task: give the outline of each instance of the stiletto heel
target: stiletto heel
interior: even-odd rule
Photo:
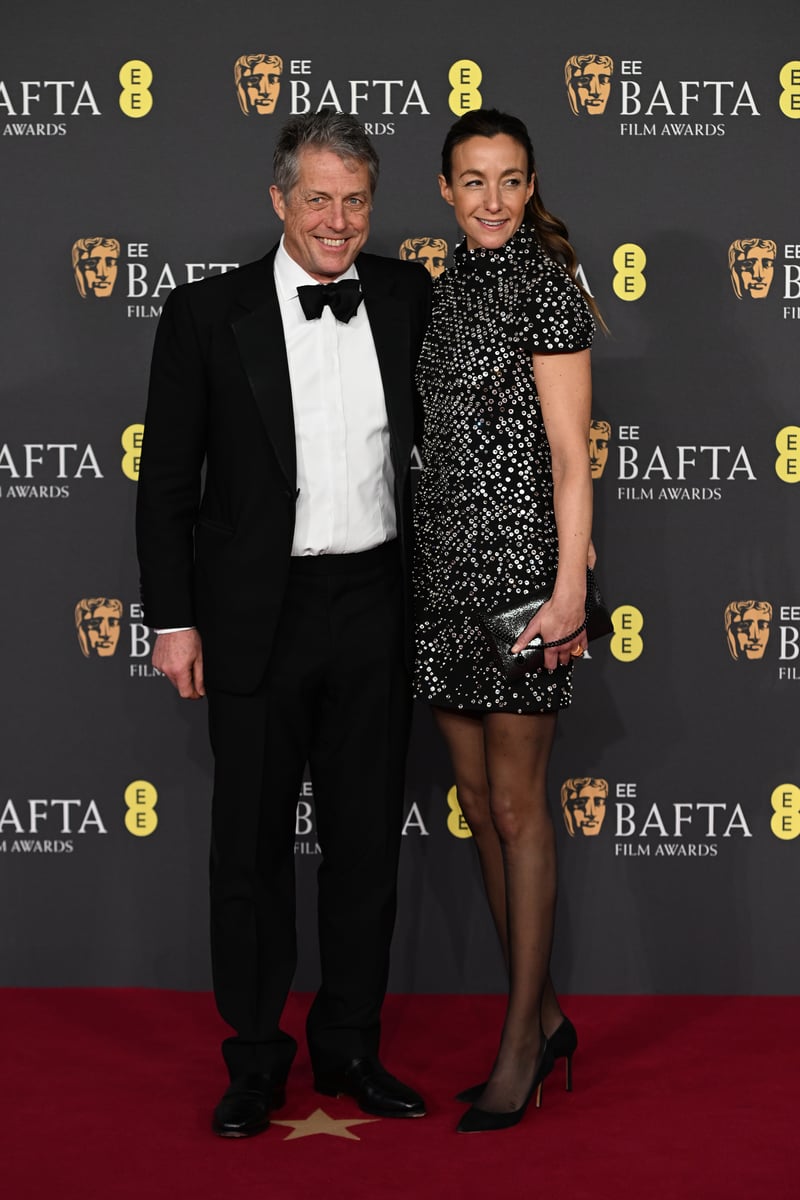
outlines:
[[[570,1093],[573,1089],[572,1076],[572,1059],[578,1044],[577,1032],[569,1019],[565,1017],[549,1040],[551,1054],[553,1061],[562,1056],[565,1060],[565,1090]]]
[[[569,1092],[573,1091],[572,1080],[572,1059],[578,1044],[577,1032],[569,1018],[564,1017],[561,1023],[548,1040],[549,1054],[551,1069],[557,1058],[565,1058],[565,1090]],[[456,1095],[454,1099],[472,1106],[479,1098],[486,1086],[486,1081],[463,1090]]]
[[[462,1133],[491,1131],[509,1128],[520,1122],[526,1111],[535,1093],[535,1105],[537,1109],[542,1107],[544,1079],[552,1068],[553,1063],[548,1042],[545,1038],[531,1086],[521,1106],[511,1111],[492,1111],[481,1109],[473,1105],[463,1115],[457,1126],[457,1132]]]

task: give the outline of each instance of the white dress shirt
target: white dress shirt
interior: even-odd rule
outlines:
[[[318,320],[306,320],[298,299],[297,286],[318,284],[287,254],[282,237],[274,262],[274,274],[285,339],[292,393],[296,446],[298,494],[292,556],[359,553],[397,537],[394,497],[394,474],[384,393],[376,351],[363,301],[349,323],[338,322],[327,305]],[[339,278],[359,279],[354,264]],[[159,633],[179,632],[188,627],[155,630]]]
[[[299,286],[318,284],[287,254],[282,237],[274,262],[274,274],[283,327],[291,384],[296,443],[298,497],[292,556],[364,552],[397,536],[393,491],[394,481],[386,406],[378,361],[364,302],[348,323],[338,322],[327,305],[318,320],[306,320],[296,291]],[[339,278],[359,279],[354,264]]]

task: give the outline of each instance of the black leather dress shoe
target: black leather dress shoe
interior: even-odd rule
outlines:
[[[212,1131],[221,1137],[248,1137],[263,1132],[269,1127],[269,1112],[279,1109],[285,1102],[285,1082],[276,1083],[268,1074],[249,1074],[233,1080],[215,1109],[212,1120]]]
[[[422,1097],[387,1072],[376,1058],[362,1058],[353,1060],[338,1071],[315,1075],[315,1088],[317,1092],[330,1096],[347,1095],[355,1099],[362,1111],[378,1117],[399,1118],[420,1117],[426,1115],[425,1105]]]

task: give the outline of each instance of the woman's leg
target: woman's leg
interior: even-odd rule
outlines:
[[[434,717],[448,748],[453,768],[460,806],[470,828],[478,854],[485,890],[507,968],[509,960],[507,925],[506,881],[502,845],[490,809],[484,729],[485,714],[461,713],[434,707]],[[552,1036],[564,1017],[548,973],[543,991],[541,1021],[546,1036]],[[527,723],[538,718],[524,717],[519,719]]]
[[[496,713],[483,716],[485,751],[491,816],[500,844],[505,876],[510,981],[508,1005],[498,1055],[487,1085],[477,1105],[483,1110],[503,1112],[520,1108],[530,1089],[543,1044],[542,1005],[548,983],[556,891],[555,837],[546,799],[546,773],[556,725],[556,714],[523,715]]]
[[[508,966],[508,946],[506,920],[505,876],[501,846],[491,815],[489,801],[489,785],[486,770],[483,722],[483,714],[469,714],[434,708],[436,723],[447,745],[453,768],[459,804],[470,829],[478,855],[487,899],[500,942],[504,959]]]

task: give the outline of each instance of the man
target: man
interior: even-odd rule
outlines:
[[[565,78],[569,103],[573,113],[579,116],[589,116],[602,115],[605,111],[610,93],[611,80],[614,67],[613,61],[609,56],[588,54],[572,56],[565,63]]]
[[[318,876],[321,985],[308,1017],[307,1034],[317,1091],[354,1096],[363,1110],[377,1116],[423,1116],[423,1099],[384,1071],[377,1055],[393,922],[410,702],[406,667],[409,621],[409,466],[415,431],[413,373],[429,309],[430,277],[416,266],[360,253],[366,241],[379,162],[363,128],[349,115],[325,112],[292,119],[277,138],[272,205],[285,226],[283,240],[262,261],[173,291],[164,307],[155,344],[138,497],[139,550],[146,620],[158,631],[152,662],[190,699],[207,693],[215,763],[211,860],[212,963],[217,1007],[236,1033],[222,1045],[232,1084],[215,1111],[213,1127],[221,1136],[247,1136],[267,1128],[270,1110],[280,1105],[296,1044],[278,1025],[296,965],[294,858],[295,809],[305,763],[310,765],[323,863]]]

